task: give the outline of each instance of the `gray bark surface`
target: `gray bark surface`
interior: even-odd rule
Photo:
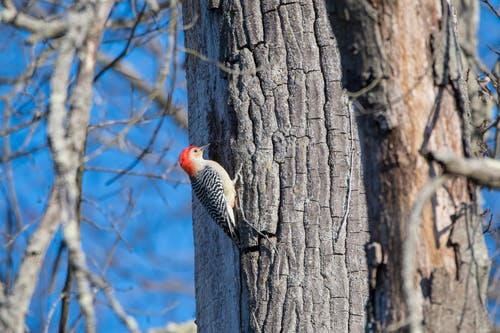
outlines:
[[[366,319],[365,306],[368,295],[368,278],[365,248],[368,237],[367,216],[361,172],[359,142],[354,112],[349,112],[347,100],[342,90],[339,53],[323,1],[308,1],[279,4],[275,1],[186,1],[183,5],[184,24],[191,26],[186,32],[186,47],[191,50],[186,63],[188,84],[190,141],[195,144],[211,143],[210,158],[218,160],[232,173],[241,165],[243,180],[237,187],[244,214],[238,214],[243,243],[240,257],[237,250],[195,201],[193,216],[195,244],[195,275],[198,329],[203,332],[364,332]],[[243,223],[244,219],[266,235],[260,235]],[[200,55],[210,59],[205,62]]]

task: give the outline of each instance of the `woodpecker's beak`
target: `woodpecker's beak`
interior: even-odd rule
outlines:
[[[203,151],[207,149],[210,145],[210,143],[207,144],[202,146],[200,147],[199,147],[201,151]]]

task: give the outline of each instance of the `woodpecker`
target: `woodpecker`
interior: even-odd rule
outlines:
[[[203,157],[203,151],[210,145],[200,146],[189,146],[182,151],[179,157],[179,163],[184,170],[189,175],[191,182],[193,191],[202,204],[207,210],[212,219],[216,222],[233,241],[238,245],[238,237],[236,231],[236,224],[233,209],[235,204],[236,192],[234,187],[234,183],[225,169],[218,163],[212,160],[205,160]]]

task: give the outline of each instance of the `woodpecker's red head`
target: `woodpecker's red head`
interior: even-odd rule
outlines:
[[[179,157],[179,163],[189,176],[192,177],[196,174],[197,170],[197,161],[203,160],[203,153],[205,149],[210,145],[208,144],[200,147],[196,146],[189,146],[182,151]]]

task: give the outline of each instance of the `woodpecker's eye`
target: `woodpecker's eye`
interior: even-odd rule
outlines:
[[[194,149],[194,152],[197,153],[200,151],[198,149]]]

